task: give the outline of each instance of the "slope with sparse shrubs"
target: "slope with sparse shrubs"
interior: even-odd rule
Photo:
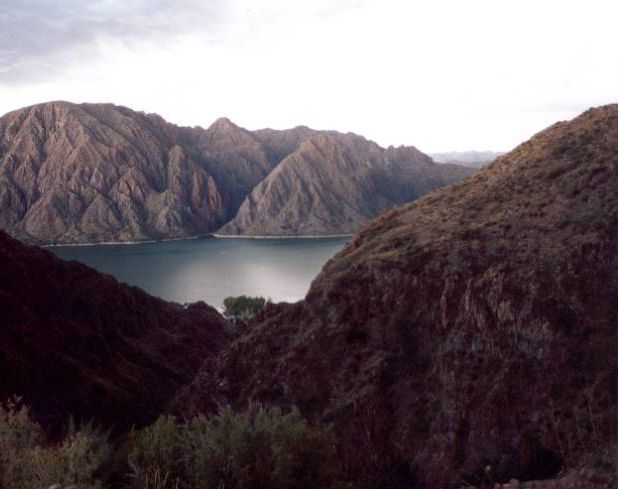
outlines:
[[[130,433],[125,440],[112,445],[105,433],[88,425],[77,428],[71,423],[64,438],[54,442],[48,441],[41,426],[32,419],[29,408],[14,397],[0,407],[0,489],[42,489],[54,486],[76,489],[201,489],[205,488],[262,489],[313,489],[346,487],[339,481],[339,469],[334,435],[329,426],[310,426],[295,409],[285,414],[278,410],[251,406],[246,412],[236,413],[229,408],[222,408],[217,415],[210,417],[200,415],[182,423],[170,416],[162,416],[152,425]]]

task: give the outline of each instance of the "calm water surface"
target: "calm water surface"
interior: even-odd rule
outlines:
[[[63,259],[77,260],[115,277],[119,280],[139,287],[156,296],[181,303],[202,300],[220,309],[225,297],[245,294],[269,297],[274,301],[295,301],[304,297],[311,283],[327,260],[343,247],[348,238],[246,239],[217,238],[210,237],[177,241],[119,245],[61,246],[48,248]]]

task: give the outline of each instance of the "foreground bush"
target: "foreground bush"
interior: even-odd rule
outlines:
[[[335,487],[338,476],[334,436],[329,428],[309,426],[296,410],[284,415],[277,409],[253,409],[246,413],[235,413],[224,407],[217,416],[210,418],[199,416],[186,423],[179,424],[169,417],[162,417],[151,426],[132,434],[129,443],[129,464],[133,471],[133,485],[134,489],[219,488],[242,489],[258,488],[263,489],[315,489]]]
[[[198,416],[187,422],[179,422],[171,416],[162,416],[152,425],[129,434],[121,446],[113,449],[105,434],[88,425],[77,428],[71,424],[64,438],[54,443],[48,442],[40,425],[32,419],[29,409],[15,398],[0,406],[0,489],[46,489],[53,486],[78,489],[107,489],[124,487],[134,489],[313,489],[340,487],[334,435],[329,427],[309,426],[296,409],[285,415],[278,409],[251,408],[245,413],[236,413],[224,407],[213,417]]]
[[[8,489],[42,489],[56,484],[69,485],[82,489],[102,488],[102,481],[98,478],[98,474],[111,455],[111,448],[107,441],[107,436],[89,426],[78,429],[72,426],[64,439],[55,445],[46,443],[41,426],[32,419],[27,406],[20,406],[19,399],[12,399],[0,406],[0,487]]]

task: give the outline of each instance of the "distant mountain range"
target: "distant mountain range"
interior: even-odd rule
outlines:
[[[429,154],[434,161],[440,163],[444,163],[457,164],[473,168],[478,168],[493,161],[498,157],[506,153],[503,152],[483,151],[463,151],[461,152],[453,152],[431,153]]]
[[[266,178],[260,182],[244,200],[236,216],[220,230],[220,234],[255,235],[310,235],[352,233],[383,209],[413,200],[429,191],[459,180],[469,173],[467,169],[454,165],[439,165],[413,147],[383,148],[357,135],[321,132],[303,141],[295,151],[282,160]]]
[[[427,192],[467,176],[471,170],[455,165],[437,165],[427,156],[412,147],[383,148],[357,135],[314,130],[304,127],[281,131],[270,130],[248,131],[225,119],[220,119],[207,129],[178,127],[153,114],[145,114],[109,104],[73,104],[65,102],[51,102],[14,111],[0,118],[0,227],[23,240],[36,243],[79,243],[177,238],[212,233],[250,235],[317,235],[351,233],[381,210],[414,199]]]

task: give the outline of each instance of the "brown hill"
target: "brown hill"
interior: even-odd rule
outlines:
[[[453,165],[437,165],[427,156],[412,147],[389,148],[385,150],[374,143],[356,135],[324,132],[305,139],[295,151],[291,153],[247,196],[234,219],[219,230],[217,234],[246,235],[320,235],[352,233],[383,209],[410,201],[431,190],[447,185],[468,175],[472,171]]]
[[[107,427],[123,428],[152,420],[181,385],[191,380],[204,358],[220,350],[231,338],[229,324],[212,308],[202,303],[183,306],[158,299],[76,262],[64,262],[41,248],[25,246],[0,231],[0,373],[0,400],[20,394],[46,426],[56,427],[68,421],[69,414],[79,419],[93,419]]]
[[[618,283],[618,104],[590,110],[574,120],[556,124],[462,182],[385,213],[357,234],[353,241],[323,268],[303,302],[273,307],[243,336],[214,360],[206,363],[196,381],[181,396],[183,408],[205,409],[215,401],[244,404],[251,398],[282,405],[297,404],[307,416],[333,421],[340,436],[342,455],[351,475],[368,487],[440,487],[548,477],[563,467],[598,463],[613,474],[613,456],[607,445],[615,441],[616,375],[616,339]]]
[[[129,109],[108,104],[73,104],[65,102],[52,102],[15,111],[0,118],[0,228],[26,241],[37,243],[81,243],[176,238],[212,233],[235,216],[242,202],[258,183],[264,180],[282,160],[297,152],[303,142],[317,134],[329,134],[342,139],[337,133],[321,132],[302,127],[284,131],[263,130],[251,132],[237,126],[227,119],[219,119],[210,128],[183,128],[167,123],[159,116],[134,112]],[[357,203],[358,195],[345,195],[324,201],[312,208],[286,194],[286,209],[300,208],[291,213],[313,224],[292,223],[292,228],[311,228],[321,235],[338,222],[346,224],[339,232],[351,231],[350,216],[337,214],[345,210],[340,205],[328,210],[327,204],[346,198],[360,211],[353,215],[353,221],[357,223],[375,215],[369,183]],[[300,185],[316,187],[322,195],[341,194],[343,190],[303,180],[292,185],[292,190]],[[431,179],[430,189],[464,175],[465,171],[454,167],[449,170],[441,169],[452,174],[452,178]],[[365,157],[359,149],[346,155],[356,159],[346,168],[356,171]],[[295,157],[300,177],[313,178],[315,173],[303,169],[304,156]],[[339,163],[322,160],[321,164],[334,170],[340,169]],[[425,176],[421,171],[416,177],[423,180]]]

